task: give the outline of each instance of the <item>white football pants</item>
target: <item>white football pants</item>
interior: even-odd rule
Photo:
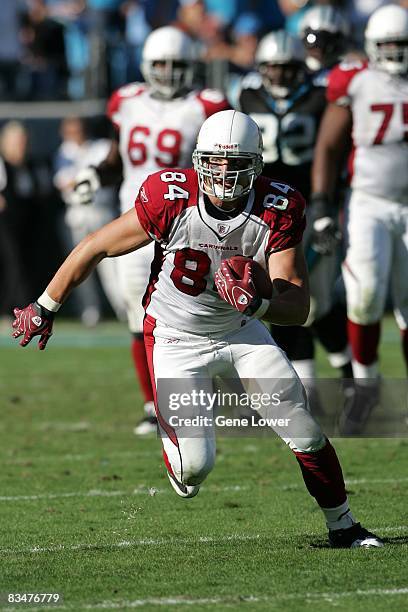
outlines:
[[[215,334],[201,335],[189,333],[160,324],[147,315],[144,325],[146,349],[153,385],[156,390],[156,407],[162,438],[163,447],[172,470],[177,479],[185,485],[199,485],[214,466],[216,448],[214,427],[202,425],[192,428],[169,424],[169,405],[160,405],[161,399],[166,396],[159,391],[167,378],[173,391],[175,380],[181,393],[190,393],[195,389],[202,389],[209,393],[213,393],[213,378],[217,376],[240,379],[244,390],[249,396],[259,392],[271,395],[278,392],[280,404],[259,409],[260,416],[270,418],[285,418],[290,420],[289,427],[273,427],[274,431],[294,450],[306,452],[317,451],[325,445],[326,440],[319,426],[308,411],[304,389],[301,382],[291,364],[281,349],[277,347],[266,327],[259,320],[250,320],[241,328],[226,334]],[[188,407],[189,416],[213,416],[206,406]]]
[[[346,223],[346,256],[342,269],[346,290],[348,318],[356,324],[366,325],[377,322],[383,317],[389,283],[390,279],[395,315],[400,330],[408,327],[408,207],[382,198],[369,195],[357,190],[353,190],[348,207]]]

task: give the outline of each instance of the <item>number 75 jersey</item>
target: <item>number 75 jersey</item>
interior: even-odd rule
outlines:
[[[120,192],[121,212],[131,209],[140,187],[148,175],[160,169],[171,167],[188,167],[191,163],[191,156],[196,144],[197,136],[203,122],[214,113],[229,108],[229,104],[222,93],[217,90],[206,89],[201,91],[193,91],[182,97],[166,100],[154,97],[148,85],[138,83],[132,83],[121,88],[114,93],[108,103],[107,113],[119,134],[119,148],[123,166],[123,181]]]
[[[135,205],[137,215],[143,228],[156,242],[155,257],[152,263],[149,285],[144,298],[144,306],[148,314],[164,324],[195,333],[227,332],[239,328],[246,317],[220,298],[214,284],[214,275],[223,260],[236,255],[251,257],[266,269],[269,254],[293,247],[301,241],[305,223],[305,202],[300,193],[288,185],[263,177],[257,179],[249,195],[245,209],[232,218],[219,219],[219,213],[205,202],[203,195],[198,186],[197,174],[193,169],[181,170],[169,169],[149,176],[140,189]]]
[[[365,193],[403,204],[408,204],[408,79],[394,76],[362,63],[342,63],[330,72],[327,93],[328,102],[350,107],[353,123],[352,127],[353,151],[350,160],[351,186]]]

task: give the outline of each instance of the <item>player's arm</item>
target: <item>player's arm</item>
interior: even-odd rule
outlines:
[[[324,195],[328,198],[333,198],[341,164],[344,158],[345,153],[349,145],[352,122],[352,117],[350,108],[346,106],[341,106],[331,102],[327,107],[323,116],[320,126],[314,154],[314,159],[312,169],[312,194],[320,194]]]
[[[101,187],[108,186],[116,184],[122,180],[123,176],[123,164],[119,149],[119,143],[116,138],[111,141],[110,149],[105,159],[97,166],[95,168],[99,178]]]
[[[310,299],[308,275],[302,244],[296,246],[270,255],[268,263],[268,269],[273,287],[273,293],[267,309],[262,318],[277,325],[301,325],[306,322],[310,307]]]
[[[130,211],[83,239],[70,254],[59,269],[42,295],[37,301],[22,309],[14,309],[15,320],[12,325],[14,329],[13,338],[23,337],[20,344],[25,347],[34,336],[40,335],[39,348],[43,351],[52,332],[53,317],[70,293],[72,289],[84,281],[102,259],[121,255],[131,252],[148,243],[151,239],[144,230],[134,210]]]
[[[115,257],[129,253],[146,244],[151,240],[141,225],[133,208],[126,213],[85,238],[76,246],[59,269],[46,289],[47,294],[55,301],[62,305],[74,287],[82,283],[95,268],[101,260],[107,257]]]
[[[314,154],[314,160],[312,168],[312,192],[310,200],[310,216],[312,227],[310,242],[315,251],[323,255],[334,253],[340,238],[336,219],[338,214],[335,199],[335,191],[340,171],[343,166],[345,153],[349,149],[352,120],[350,108],[346,106],[330,103],[327,107],[322,119],[320,126]]]

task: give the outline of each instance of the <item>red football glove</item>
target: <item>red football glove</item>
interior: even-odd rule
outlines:
[[[256,290],[252,278],[252,266],[250,261],[245,265],[244,274],[242,279],[237,278],[227,260],[222,262],[220,267],[215,274],[215,284],[221,298],[230,304],[241,313],[250,315],[256,311],[262,301],[260,297],[256,295]]]
[[[38,345],[40,350],[45,350],[48,341],[52,334],[53,320],[53,313],[52,313],[35,302],[22,309],[16,308],[14,310],[15,319],[11,326],[16,330],[12,333],[13,338],[17,338],[23,335],[20,345],[24,347],[32,340],[32,338],[39,335],[40,339]]]

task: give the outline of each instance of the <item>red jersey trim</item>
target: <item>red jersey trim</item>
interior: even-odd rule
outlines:
[[[206,118],[207,118],[216,113],[224,110],[228,110],[231,108],[229,103],[225,96],[219,90],[213,89],[204,89],[197,94],[197,98],[201,104],[203,108]]]
[[[349,95],[349,87],[351,82],[356,75],[367,68],[367,62],[355,61],[357,62],[343,62],[333,68],[328,77],[328,83],[326,95],[328,102],[344,105],[348,105]]]
[[[280,185],[281,181],[267,177],[261,176],[256,182],[255,186],[256,190],[256,204],[251,213],[256,215],[264,221],[270,228],[269,235],[266,247],[266,255],[291,248],[295,246],[301,242],[306,225],[305,209],[306,205],[304,198],[300,192],[294,188],[290,187],[287,193],[273,186],[274,181],[276,185]],[[288,203],[284,210],[273,205],[273,197],[278,197],[277,205],[281,206],[286,197]]]
[[[149,176],[140,188],[138,196],[135,202],[136,211],[140,222],[144,230],[151,236],[158,241],[162,241],[167,239],[173,223],[178,216],[187,208],[197,205],[198,197],[198,180],[194,169],[180,169],[171,168],[164,169]],[[182,174],[186,177],[185,181],[174,181],[175,185],[188,192],[189,197],[175,197],[166,199],[165,195],[169,195],[169,188],[173,182],[161,180],[161,175],[170,173],[173,174]]]

